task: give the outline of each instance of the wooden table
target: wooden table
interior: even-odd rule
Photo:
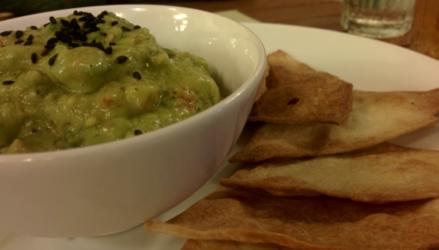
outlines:
[[[219,0],[215,1],[159,1],[162,3],[195,8],[211,11],[218,11],[234,9],[238,10],[247,15],[264,22],[280,23],[307,26],[335,30],[342,30],[339,22],[341,10],[341,1],[333,0]],[[417,0],[413,29],[405,36],[401,38],[389,40],[388,42],[394,43],[433,57],[439,60],[439,0]]]

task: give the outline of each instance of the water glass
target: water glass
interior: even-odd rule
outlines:
[[[413,15],[415,3],[415,0],[344,0],[341,21],[342,26],[347,32],[368,37],[377,38],[381,39],[386,38],[398,37],[407,33],[411,28],[413,21]]]

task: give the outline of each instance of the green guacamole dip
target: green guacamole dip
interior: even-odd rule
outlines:
[[[142,28],[105,11],[97,16],[84,12],[75,11],[72,15],[62,18],[51,18],[49,23],[39,28],[32,26],[23,31],[4,31],[0,33],[0,153],[12,153],[46,151],[85,146],[134,136],[166,126],[191,116],[217,103],[220,99],[219,89],[203,59],[187,53],[161,48],[146,28]]]

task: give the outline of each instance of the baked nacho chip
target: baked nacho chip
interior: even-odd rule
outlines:
[[[426,200],[400,203],[375,205],[328,197],[312,198],[293,198],[266,196],[260,194],[234,190],[226,190],[217,192],[200,201],[178,216],[168,222],[150,220],[145,223],[146,228],[155,231],[192,239],[213,240],[226,240],[257,244],[272,244],[297,249],[424,249],[439,243],[439,200]]]
[[[322,157],[299,161],[289,160],[263,164],[254,168],[237,170],[234,175],[221,181],[222,184],[231,187],[241,188],[262,189],[275,195],[288,196],[308,196],[325,195],[333,197],[345,198],[362,202],[381,203],[414,200],[439,197],[439,151],[415,149],[406,148],[390,144],[384,144],[362,152]]]
[[[270,74],[268,78],[268,89],[254,105],[249,118],[250,121],[260,121],[285,124],[301,124],[315,122],[341,124],[348,118],[352,105],[352,84],[345,82],[338,78],[327,73],[317,71],[304,64],[299,62],[281,50],[271,53],[268,57],[268,61],[270,68]]]
[[[271,124],[264,124],[258,128],[248,144],[229,160],[233,162],[257,162],[269,159],[283,157],[301,157],[333,154],[347,152],[372,146],[384,142],[402,135],[433,124],[438,121],[439,105],[439,88],[434,90],[419,92],[412,91],[382,92],[354,91],[353,109],[346,123],[342,125],[324,124],[293,125]]]

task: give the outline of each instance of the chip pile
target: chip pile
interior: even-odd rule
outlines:
[[[424,91],[375,92],[352,90],[352,85],[324,72],[319,72],[304,64],[297,61],[281,50],[268,55],[270,69],[265,93],[255,102],[249,121],[257,121],[259,126],[247,144],[230,160],[248,164],[231,176],[221,181],[222,187],[181,214],[167,222],[152,220],[145,222],[146,229],[188,238],[183,250],[224,250],[351,249],[439,249],[439,151],[409,148],[395,145],[387,141],[421,128],[435,124],[439,118],[439,89]]]

